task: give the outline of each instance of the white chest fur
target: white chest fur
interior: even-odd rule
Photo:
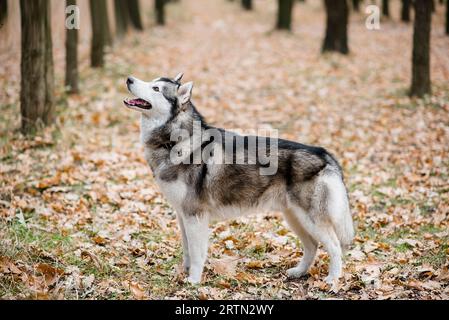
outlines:
[[[156,178],[156,181],[165,198],[167,199],[170,204],[176,211],[180,211],[182,207],[183,202],[186,196],[188,186],[182,181],[178,179],[174,181],[169,182]]]

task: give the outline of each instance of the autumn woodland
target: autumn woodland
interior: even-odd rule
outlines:
[[[0,299],[354,299],[449,299],[449,3],[437,0],[139,0],[0,0]],[[157,185],[145,158],[139,135],[140,116],[124,107],[123,100],[129,96],[125,81],[129,75],[149,81],[157,77],[173,77],[183,71],[183,82],[194,81],[192,101],[210,125],[235,130],[254,130],[262,126],[277,130],[281,138],[326,148],[339,160],[344,174],[356,235],[344,258],[343,274],[337,287],[333,289],[323,280],[328,272],[329,254],[319,247],[316,261],[307,275],[299,279],[287,279],[286,270],[296,265],[304,255],[302,244],[278,212],[243,217],[210,224],[209,252],[201,284],[195,286],[184,281],[181,238],[175,211]]]

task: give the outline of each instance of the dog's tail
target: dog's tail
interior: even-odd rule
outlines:
[[[342,250],[345,251],[353,241],[355,234],[352,217],[349,205],[349,201],[346,188],[343,181],[341,173],[333,168],[325,173],[324,178],[326,187],[327,205],[326,210],[338,239],[339,239]]]

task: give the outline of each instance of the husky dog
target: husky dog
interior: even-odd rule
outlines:
[[[323,148],[311,146],[280,139],[268,138],[270,146],[263,151],[276,159],[277,170],[268,175],[260,171],[268,166],[258,160],[242,164],[236,163],[238,148],[225,146],[223,140],[239,138],[237,134],[210,126],[206,123],[191,101],[193,82],[181,84],[182,73],[173,78],[160,77],[148,83],[133,77],[127,79],[128,90],[137,98],[124,100],[126,107],[141,112],[141,140],[144,146],[145,158],[152,170],[158,185],[176,213],[182,236],[184,270],[188,275],[187,282],[199,284],[207,256],[210,221],[258,212],[281,211],[292,229],[299,237],[304,248],[303,257],[297,266],[286,271],[289,278],[297,278],[305,275],[315,259],[318,244],[321,243],[330,256],[329,273],[325,282],[335,285],[342,273],[342,252],[353,241],[354,231],[347,193],[342,174],[342,170],[335,158]],[[213,137],[209,134],[197,141],[197,148],[190,148],[195,140],[195,122],[201,134],[215,129]],[[234,161],[223,163],[210,161],[217,154],[230,154]],[[208,149],[211,158],[192,161],[196,152]],[[248,146],[249,137],[244,137],[243,150],[246,161],[252,156]],[[180,155],[183,161],[174,161],[173,154]],[[259,147],[266,147],[268,143],[259,143]],[[258,147],[255,153],[261,153]],[[179,137],[174,142],[173,136]],[[182,131],[182,135],[175,134]]]

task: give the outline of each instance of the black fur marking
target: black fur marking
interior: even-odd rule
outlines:
[[[178,172],[175,170],[165,170],[161,172],[160,177],[161,180],[168,182],[176,180],[178,177]]]
[[[156,80],[159,81],[171,83],[179,86],[181,85],[180,82],[175,81],[172,79],[166,77],[162,77]]]
[[[197,194],[200,195],[201,195],[207,174],[208,170],[207,164],[203,163],[201,166],[201,171],[200,171],[196,181],[195,188]]]
[[[325,148],[307,145],[291,141],[282,139],[278,139],[278,145],[279,149],[296,150],[303,150],[311,154],[315,155],[324,160],[326,160],[326,155],[330,155],[329,154]]]
[[[293,174],[292,159],[292,155],[290,154],[286,159],[284,176],[286,180],[286,184],[288,188],[292,185],[293,179]]]

